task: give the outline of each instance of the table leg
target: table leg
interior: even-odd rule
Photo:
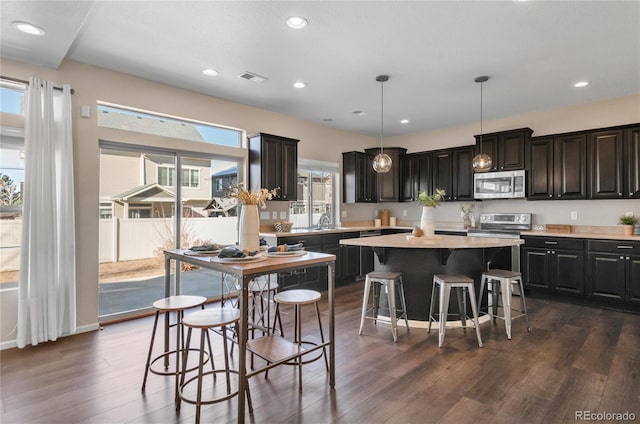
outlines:
[[[328,278],[328,295],[329,317],[329,361],[330,387],[335,389],[335,328],[334,313],[335,315],[334,306],[335,272],[335,262],[331,262],[327,264]]]
[[[171,258],[165,255],[165,297],[169,297],[171,295],[170,280],[171,279],[170,268]],[[164,320],[164,352],[169,352],[170,346],[169,340],[170,320],[169,313],[165,313]],[[168,355],[166,355],[164,361],[165,370],[168,369],[169,364],[168,359],[169,361]]]
[[[248,381],[246,373],[246,348],[248,336],[248,286],[253,276],[242,276],[242,287],[240,295],[240,318],[238,336],[238,348],[239,352],[238,371],[239,378],[238,397],[238,423],[245,423],[245,396],[248,385]]]

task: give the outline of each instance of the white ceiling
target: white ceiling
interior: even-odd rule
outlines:
[[[480,112],[480,86],[472,81],[479,74],[492,77],[484,86],[484,120],[640,93],[640,1],[468,1],[102,1],[0,1],[1,57],[56,69],[64,59],[70,59],[363,134],[380,135],[380,85],[374,78],[381,73],[391,75],[384,87],[384,136],[404,134],[478,121]],[[10,23],[20,20],[36,24],[48,32],[41,38],[16,32]],[[300,31],[285,27],[285,17],[298,14],[307,18],[310,24]],[[269,79],[260,85],[237,77],[247,70]],[[575,89],[571,83],[584,79],[593,82],[587,88]],[[203,76],[200,70],[210,67],[220,71],[217,77]],[[305,89],[294,89],[291,84],[298,79],[309,83]],[[368,112],[365,116],[353,115],[354,109]],[[399,124],[401,118],[410,119],[410,124]]]

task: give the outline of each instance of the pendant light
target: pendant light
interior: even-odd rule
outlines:
[[[490,156],[482,152],[483,114],[483,83],[489,80],[489,76],[479,76],[474,79],[475,82],[480,84],[480,141],[479,145],[480,149],[480,153],[473,158],[473,162],[472,164],[474,172],[480,173],[490,171],[492,164],[492,160]]]
[[[383,148],[383,124],[384,96],[384,90],[383,86],[385,82],[389,80],[389,75],[380,75],[376,77],[376,81],[381,83],[381,113],[380,136],[380,152],[374,157],[373,164],[373,168],[376,172],[381,173],[386,173],[390,171],[392,164],[392,160],[389,155],[385,154]]]

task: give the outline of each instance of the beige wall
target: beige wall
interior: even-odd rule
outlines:
[[[129,76],[67,60],[56,70],[2,60],[2,75],[23,79],[35,76],[63,84],[68,83],[76,90],[73,99],[73,125],[76,196],[77,250],[77,325],[84,330],[96,327],[98,313],[98,262],[99,138],[114,141],[135,142],[164,147],[201,151],[216,154],[237,154],[231,149],[153,136],[137,136],[131,140],[128,132],[96,127],[96,104],[98,100],[242,129],[249,133],[261,131],[299,139],[299,157],[341,163],[341,152],[377,146],[378,139],[329,128],[322,125]],[[640,122],[640,95],[594,103],[520,115],[484,122],[484,130],[488,132],[528,126],[538,135],[614,125]],[[483,203],[477,208],[490,209],[530,210],[533,204],[541,222],[564,223],[567,210],[577,208],[586,210],[578,216],[586,215],[586,222],[600,220],[599,226],[611,221],[623,211],[632,210],[640,216],[640,201],[599,201],[551,202],[501,201]],[[412,152],[474,143],[473,135],[478,133],[478,122],[465,125],[386,139],[385,146],[404,146]],[[347,216],[341,220],[373,219],[376,210],[385,207],[402,220],[419,219],[419,207],[411,203],[341,205]],[[7,347],[15,337],[16,291],[0,292],[1,323],[0,328],[0,344]],[[436,210],[436,220],[457,221],[459,204],[444,204]],[[91,118],[80,118],[80,105],[90,105]],[[272,202],[274,210],[286,210],[282,202]]]
[[[341,150],[361,150],[376,142],[374,138],[337,130],[322,125],[192,92],[67,60],[56,70],[32,66],[14,61],[2,60],[2,75],[26,80],[31,76],[51,80],[58,84],[70,84],[75,91],[72,98],[73,110],[74,163],[76,188],[77,294],[77,324],[82,329],[95,328],[98,318],[98,262],[99,138],[112,141],[139,142],[143,139],[145,144],[218,154],[238,154],[232,149],[189,141],[182,141],[154,136],[138,136],[130,139],[131,135],[124,131],[96,127],[96,104],[98,100],[181,117],[219,124],[244,130],[248,133],[266,132],[299,139],[299,157],[339,163]],[[0,293],[0,306],[2,313],[0,327],[0,345],[9,347],[15,338],[16,292],[12,291],[7,293]],[[91,108],[91,118],[80,118],[80,107],[88,104]],[[240,159],[247,157],[244,152]]]

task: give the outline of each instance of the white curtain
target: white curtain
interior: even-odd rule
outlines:
[[[28,85],[25,124],[25,184],[23,204],[23,224],[19,286],[17,346],[36,345],[40,342],[56,340],[59,336],[76,333],[75,252],[73,164],[70,87],[66,85],[60,90],[55,89],[52,82],[31,78]]]

